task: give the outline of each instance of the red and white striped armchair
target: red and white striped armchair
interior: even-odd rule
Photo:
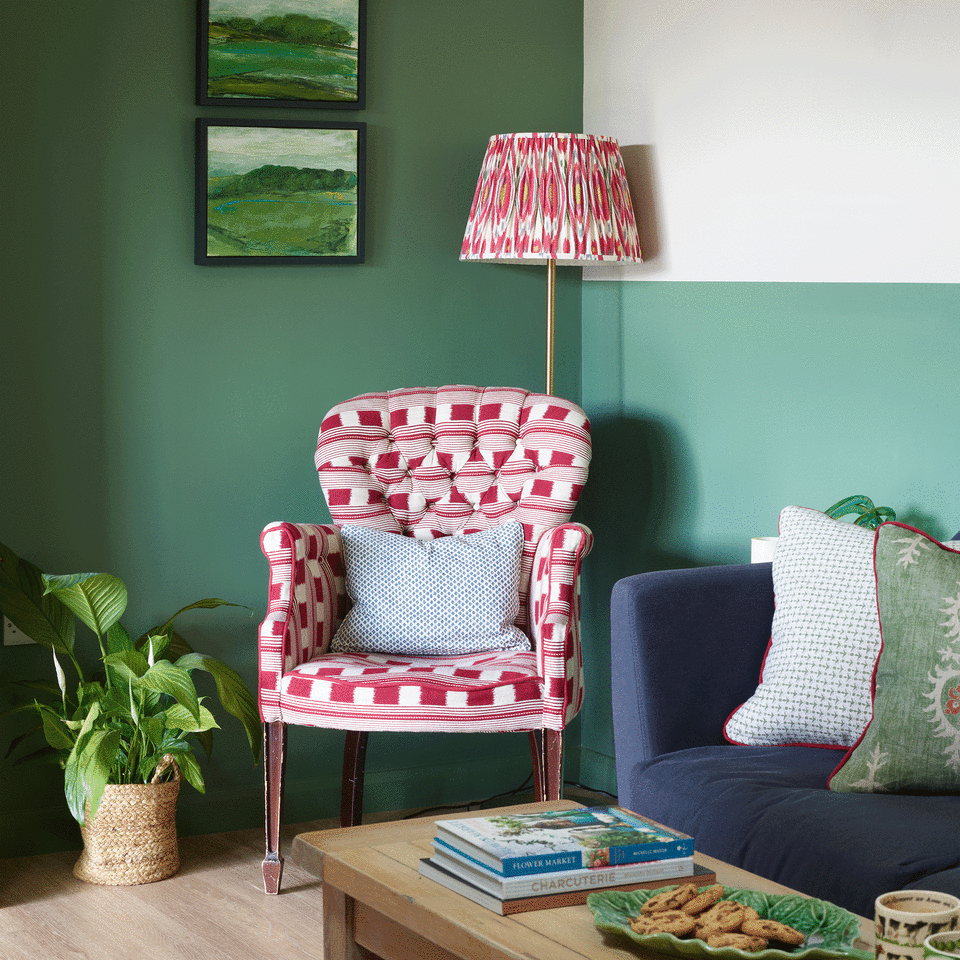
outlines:
[[[283,866],[278,842],[287,724],[346,730],[340,822],[350,826],[360,821],[366,739],[370,730],[466,732],[529,731],[537,798],[560,799],[562,731],[581,708],[584,694],[579,624],[579,572],[594,538],[584,525],[568,522],[586,479],[591,453],[589,422],[581,409],[569,401],[512,388],[449,386],[366,394],[335,406],[322,421],[315,462],[334,525],[272,523],[262,531],[261,547],[270,565],[269,607],[259,632],[259,703],[263,722],[266,802],[266,851],[263,867],[265,892],[277,893]],[[480,532],[510,520],[521,522],[523,534],[517,625],[532,641],[530,651],[504,650],[439,657],[329,652],[331,640],[348,609],[340,526],[354,524],[424,539]]]

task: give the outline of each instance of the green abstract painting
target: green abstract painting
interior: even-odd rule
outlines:
[[[365,0],[200,0],[198,27],[198,103],[204,105],[255,103],[259,105],[310,106],[357,109],[364,106]]]
[[[254,263],[359,263],[363,261],[363,237],[365,124],[337,124],[215,120],[203,118],[197,121],[196,263],[201,264]]]

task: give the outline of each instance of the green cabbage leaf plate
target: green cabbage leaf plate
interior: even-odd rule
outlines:
[[[595,927],[603,933],[626,938],[648,950],[670,956],[695,960],[706,958],[721,960],[832,960],[836,958],[854,958],[858,960],[873,960],[875,952],[858,949],[853,945],[860,935],[860,921],[855,915],[833,904],[797,894],[785,895],[766,894],[752,890],[724,887],[724,899],[734,900],[757,910],[761,917],[782,922],[805,934],[807,938],[804,944],[791,949],[771,948],[756,952],[748,952],[731,947],[711,947],[701,940],[680,938],[668,933],[641,935],[634,933],[629,924],[629,918],[638,915],[643,904],[660,890],[607,891],[591,893],[586,903],[594,916]]]

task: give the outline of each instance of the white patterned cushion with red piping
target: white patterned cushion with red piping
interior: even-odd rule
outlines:
[[[480,531],[512,517],[522,523],[524,535],[518,624],[538,645],[532,652],[499,651],[452,658],[414,658],[370,653],[328,654],[328,644],[347,608],[338,528],[274,523],[263,532],[262,547],[271,565],[270,605],[260,633],[260,703],[263,719],[344,729],[439,730],[482,731],[563,728],[583,703],[583,673],[579,631],[579,570],[593,543],[588,528],[568,522],[585,481],[591,453],[588,421],[579,407],[567,401],[510,388],[455,387],[364,395],[334,408],[324,420],[315,459],[334,523],[356,523],[424,538]]]
[[[874,531],[832,518],[817,510],[789,505],[781,511],[778,540],[772,568],[775,604],[771,633],[756,692],[730,715],[723,730],[728,741],[743,745],[812,745],[846,749],[860,738],[872,715],[871,687],[874,668],[881,644],[873,563]]]

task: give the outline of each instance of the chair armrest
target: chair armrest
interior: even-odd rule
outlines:
[[[612,697],[618,780],[638,763],[669,752],[695,746],[724,744],[723,726],[731,711],[755,691],[770,635],[774,606],[771,563],[759,563],[644,573],[621,580],[613,587],[611,605],[611,653]],[[628,792],[624,784],[621,803]]]
[[[583,699],[583,669],[580,634],[580,571],[583,560],[592,549],[593,535],[587,527],[578,523],[566,523],[545,531],[538,541],[534,557],[530,586],[530,630],[538,655],[538,662],[543,683],[544,727],[560,730],[579,712]]]
[[[334,633],[346,610],[346,597],[340,535],[336,526],[276,522],[268,525],[261,534],[260,546],[269,563],[269,596],[267,613],[259,629],[259,662],[258,697],[262,721],[267,722],[282,720],[279,708],[280,683],[283,673],[327,650]]]

